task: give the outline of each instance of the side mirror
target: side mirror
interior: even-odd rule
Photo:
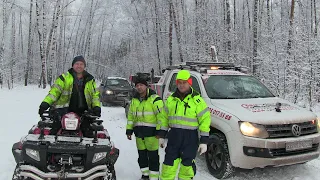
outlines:
[[[104,87],[104,83],[101,83],[100,86]]]

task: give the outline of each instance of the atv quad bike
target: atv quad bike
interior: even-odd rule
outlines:
[[[12,150],[15,160],[17,164],[12,177],[13,180],[29,180],[33,179],[38,180],[46,179],[50,180],[54,179],[101,180],[116,180],[116,175],[114,165],[119,155],[119,151],[113,144],[107,131],[102,125],[103,120],[96,120],[99,118],[86,112],[80,117],[76,114],[72,112],[63,115],[62,118],[56,116],[53,110],[46,112],[37,125],[33,126],[27,135],[21,138],[21,141],[14,144]],[[80,129],[80,124],[84,121],[89,121],[93,136],[91,137],[85,137]],[[61,128],[54,132],[52,130],[53,123],[61,123]]]

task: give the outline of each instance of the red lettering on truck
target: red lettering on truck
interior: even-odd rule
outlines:
[[[209,108],[211,114],[219,118],[227,120],[231,120],[232,116],[233,115],[230,115],[224,112],[211,108]]]

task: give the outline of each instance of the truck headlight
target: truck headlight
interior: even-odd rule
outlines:
[[[263,138],[268,138],[269,136],[269,135],[264,126],[262,125],[252,123],[248,122],[241,122],[239,123],[240,127],[240,130],[243,135],[252,137]]]
[[[27,148],[26,149],[26,154],[33,159],[37,161],[40,161],[40,158],[39,151]]]
[[[318,132],[320,132],[320,117],[317,117],[316,121],[317,125]]]
[[[93,158],[92,163],[95,163],[101,160],[106,157],[106,152],[98,152],[100,153],[95,153]]]
[[[114,94],[113,91],[109,90],[107,90],[106,93],[107,94],[109,95]]]

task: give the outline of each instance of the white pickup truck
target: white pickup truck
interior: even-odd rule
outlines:
[[[236,167],[247,169],[252,169],[257,167],[262,168],[268,166],[281,166],[302,163],[315,159],[319,157],[319,153],[318,149],[320,140],[320,123],[315,114],[294,104],[275,96],[267,87],[254,77],[241,72],[241,68],[229,63],[213,63],[185,62],[185,64],[176,66],[168,67],[164,72],[159,82],[155,84],[151,84],[151,88],[155,90],[165,101],[172,92],[176,91],[176,82],[175,77],[180,69],[189,69],[191,73],[193,83],[192,87],[199,92],[206,102],[211,112],[211,124],[210,141],[208,145],[208,150],[206,154],[206,160],[208,169],[213,176],[220,179],[226,178],[232,176]]]

